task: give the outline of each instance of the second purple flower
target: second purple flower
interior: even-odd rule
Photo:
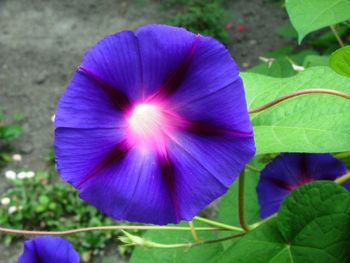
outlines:
[[[181,220],[191,220],[201,209],[226,192],[255,151],[252,126],[248,115],[243,86],[238,67],[225,47],[214,39],[194,34],[184,29],[162,25],[147,25],[134,32],[124,31],[106,37],[88,51],[61,100],[56,112],[55,146],[58,169],[63,179],[79,189],[81,198],[94,205],[112,218],[139,222],[160,224],[177,223]]]

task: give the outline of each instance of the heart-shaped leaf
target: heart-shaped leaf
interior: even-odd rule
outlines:
[[[350,262],[350,254],[348,250],[350,243],[350,194],[342,187],[332,182],[326,181],[318,181],[313,183],[304,185],[291,192],[289,196],[284,201],[277,217],[268,221],[252,231],[231,246],[216,262],[219,263],[264,263],[268,262],[281,263],[285,262],[292,263],[331,263]]]

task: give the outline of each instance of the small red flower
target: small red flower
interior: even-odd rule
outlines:
[[[243,32],[245,29],[245,25],[243,24],[239,24],[237,28],[236,27],[236,32],[239,33]]]

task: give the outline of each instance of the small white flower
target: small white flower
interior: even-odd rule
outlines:
[[[10,170],[5,172],[5,177],[8,179],[12,180],[16,179],[16,173],[14,171]]]
[[[4,205],[8,205],[10,202],[11,201],[10,198],[6,197],[5,197],[1,199],[1,204]]]
[[[17,211],[17,207],[15,206],[10,206],[8,210],[8,214],[12,214],[16,212]]]
[[[12,156],[12,160],[16,162],[18,162],[22,161],[22,156],[19,154],[13,154]]]
[[[26,177],[29,178],[33,178],[35,175],[36,174],[32,171],[28,171],[27,173],[26,171]]]
[[[27,176],[27,172],[21,171],[23,172],[18,173],[17,175],[18,179],[25,179]]]

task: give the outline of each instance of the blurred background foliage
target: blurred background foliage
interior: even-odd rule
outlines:
[[[225,27],[225,23],[230,19],[232,19],[232,15],[226,10],[224,4],[225,4],[223,0],[210,0],[206,1],[196,0],[169,0],[164,2],[164,8],[174,8],[176,11],[176,15],[169,20],[169,24],[177,26],[184,27],[193,32],[199,33],[203,35],[211,36],[217,39],[226,45],[230,44],[230,40],[229,36],[228,31]]]

